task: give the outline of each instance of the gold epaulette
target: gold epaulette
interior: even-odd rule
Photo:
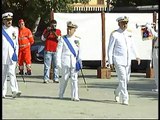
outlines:
[[[17,26],[13,26],[14,28],[19,29]]]
[[[110,33],[112,34],[118,30],[115,30]]]
[[[76,34],[75,37],[81,39],[81,37],[77,36]]]
[[[132,30],[131,29],[127,29],[128,32],[132,32]]]
[[[61,35],[61,37],[64,37],[68,35],[66,35]]]

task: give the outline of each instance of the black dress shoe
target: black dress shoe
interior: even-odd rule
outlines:
[[[13,98],[20,97],[21,93],[21,91],[15,92],[17,91],[13,91],[12,94],[12,96]]]
[[[53,80],[54,83],[59,83],[59,81]]]
[[[31,75],[31,71],[28,71],[24,74],[27,75]]]
[[[24,75],[24,73],[25,72],[21,71],[20,70],[19,75]]]

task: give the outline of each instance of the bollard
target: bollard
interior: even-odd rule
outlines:
[[[97,70],[97,78],[108,79],[112,78],[111,77],[111,69],[109,68],[103,68],[99,67]]]

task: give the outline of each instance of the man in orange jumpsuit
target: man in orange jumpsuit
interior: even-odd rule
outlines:
[[[34,41],[33,35],[30,29],[26,27],[25,26],[24,20],[22,19],[20,19],[19,22],[19,40],[18,38],[19,46],[18,62],[19,66],[19,74],[23,75],[24,73],[24,64],[25,62],[27,72],[24,74],[28,75],[31,75],[31,47],[30,49],[31,45],[35,42]]]

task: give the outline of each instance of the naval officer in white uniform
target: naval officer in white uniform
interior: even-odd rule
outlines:
[[[158,34],[158,29],[157,32],[153,29],[153,25],[149,24],[146,25],[146,26],[151,33],[152,33],[154,42],[152,43],[154,43],[153,46],[153,50],[152,57],[153,63],[154,75],[155,77],[154,78],[156,86],[156,89],[152,89],[152,91],[157,92],[158,92],[158,87],[159,89],[158,83],[159,85],[159,79],[158,81],[159,77],[159,71],[158,73],[159,69],[158,58],[159,54],[159,50],[158,41],[159,41]]]
[[[16,77],[16,73],[15,71],[18,58],[17,59],[18,53],[18,29],[17,27],[13,27],[12,24],[13,13],[9,12],[5,12],[7,13],[2,14],[2,20],[3,25],[2,26],[2,31],[4,31],[4,33],[2,32],[2,65],[2,97],[4,98],[6,97],[7,89],[7,77],[11,78],[10,79],[10,85],[12,93],[12,97],[14,98],[20,96],[21,92],[18,90],[18,86]],[[3,34],[7,33],[9,37],[7,37]],[[10,42],[8,41],[9,39],[10,36]]]
[[[71,100],[75,101],[79,101],[78,86],[78,71],[76,69],[76,60],[78,56],[78,59],[81,59],[80,50],[80,38],[75,36],[74,34],[78,26],[72,22],[70,21],[68,22],[67,23],[67,35],[62,36],[59,40],[57,48],[57,64],[60,69],[61,67],[62,73],[62,77],[59,81],[59,97],[61,100],[64,96],[65,90],[66,89],[69,78],[70,76],[71,82]],[[71,45],[75,52],[76,56],[76,58],[69,48],[65,40],[64,41],[64,37],[66,38]]]
[[[115,20],[118,22],[119,28],[111,33],[108,46],[108,52],[107,50],[108,56],[108,61],[110,65],[110,66],[112,69],[114,64],[115,68],[118,78],[119,84],[116,90],[114,91],[115,97],[116,102],[120,102],[120,94],[122,97],[122,104],[127,105],[128,105],[128,100],[129,100],[127,88],[127,83],[129,82],[131,70],[131,61],[133,54],[134,56],[138,62],[139,65],[140,63],[140,58],[139,58],[134,45],[134,41],[132,39],[132,35],[131,31],[127,29],[127,25],[129,20],[128,17],[124,16],[120,17],[119,17]]]

